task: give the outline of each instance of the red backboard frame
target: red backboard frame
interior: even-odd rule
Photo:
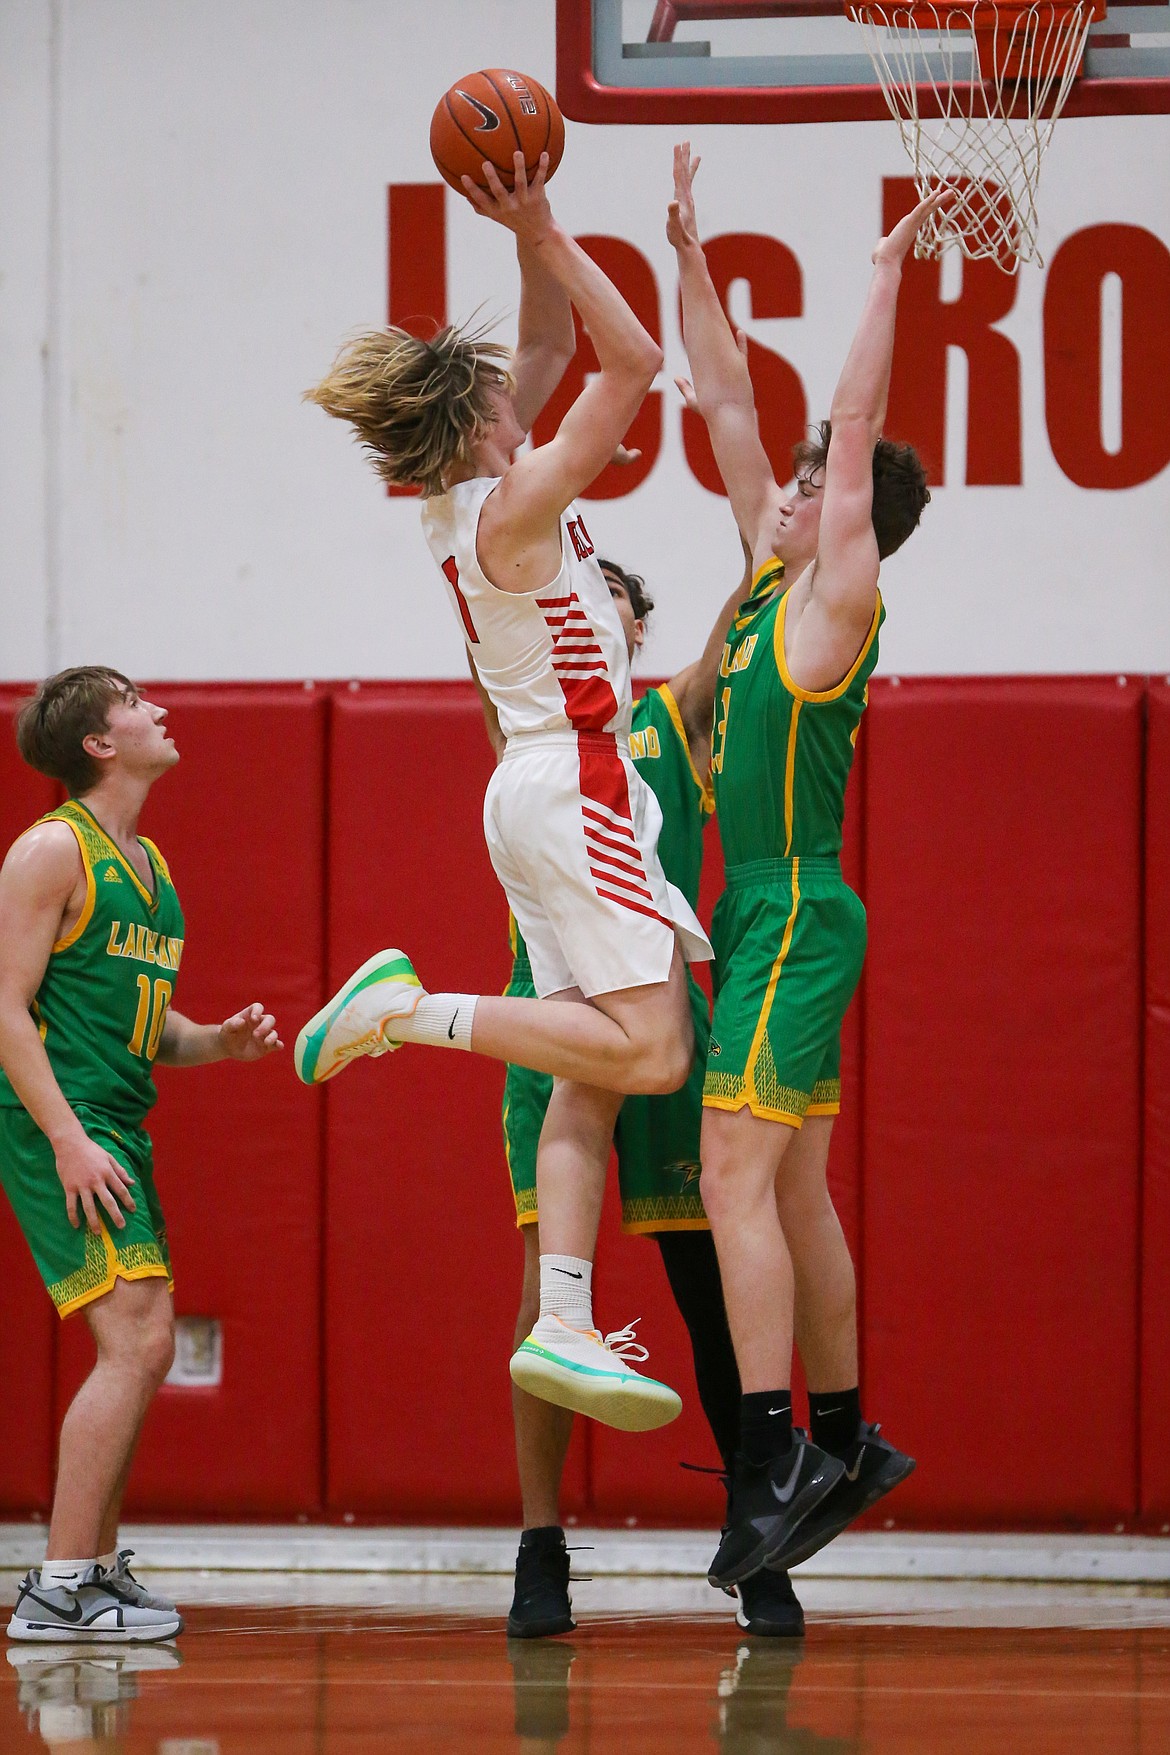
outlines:
[[[758,87],[664,87],[602,85],[593,73],[593,0],[556,0],[557,103],[571,120],[599,124],[666,124],[682,126],[711,123],[761,124],[888,120],[889,114],[878,86]],[[1170,79],[1080,78],[1068,99],[1063,116],[1170,113]],[[769,0],[716,0],[713,9],[711,0],[660,0],[659,12],[674,11],[682,18],[718,8],[728,17],[767,16]],[[810,14],[845,13],[842,0],[802,0],[800,10]]]

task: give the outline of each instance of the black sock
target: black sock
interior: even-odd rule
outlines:
[[[813,1443],[830,1454],[841,1457],[846,1454],[856,1439],[861,1420],[861,1409],[859,1389],[855,1387],[847,1390],[809,1393],[811,1435]]]
[[[745,1460],[756,1465],[768,1463],[791,1449],[793,1441],[791,1394],[789,1389],[744,1393],[741,1404],[739,1441],[741,1453]]]
[[[564,1532],[562,1526],[536,1526],[522,1531],[520,1541],[521,1548],[531,1549],[556,1550],[564,1547]]]
[[[726,1469],[731,1472],[738,1443],[741,1392],[739,1376],[725,1312],[717,1258],[711,1234],[707,1231],[663,1232],[654,1236],[663,1260],[672,1294],[689,1332],[699,1400]]]

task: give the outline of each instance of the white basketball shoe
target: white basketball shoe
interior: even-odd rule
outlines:
[[[625,1431],[648,1431],[675,1420],[683,1408],[680,1396],[668,1386],[635,1370],[632,1361],[645,1362],[649,1353],[634,1337],[634,1323],[604,1337],[596,1330],[584,1331],[572,1328],[554,1314],[541,1317],[510,1361],[510,1375],[516,1384],[533,1395]]]
[[[412,1015],[424,990],[407,957],[398,949],[388,949],[375,954],[360,966],[299,1032],[293,1053],[296,1075],[307,1085],[320,1084],[337,1075],[356,1058],[385,1054],[403,1045],[400,1041],[388,1040],[383,1032],[395,1020]]]

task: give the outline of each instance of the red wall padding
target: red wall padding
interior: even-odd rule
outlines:
[[[56,1317],[6,1199],[0,1196],[0,1378],[9,1412],[0,1449],[0,1512],[46,1510],[50,1500],[55,1441],[52,1416],[52,1389]],[[12,713],[28,690],[0,688],[0,857],[24,829],[56,803],[57,791],[53,783],[29,770],[19,758],[10,727]]]
[[[1146,893],[1145,1140],[1143,1194],[1142,1337],[1141,1372],[1141,1508],[1148,1517],[1170,1518],[1170,1185],[1170,680],[1151,683],[1148,699],[1146,787]]]
[[[1170,1293],[1166,1265],[1170,1212],[1170,687],[1150,684],[1145,797],[1145,1156],[1141,1214],[1141,846],[1144,683],[1052,678],[875,683],[850,801],[845,871],[869,904],[871,949],[862,991],[845,1028],[845,1109],[835,1131],[831,1181],[861,1274],[865,1405],[921,1462],[891,1509],[899,1521],[1004,1524],[1170,1518]],[[220,1317],[225,1325],[225,1382],[219,1391],[165,1390],[150,1417],[132,1489],[137,1511],[235,1516],[329,1512],[396,1518],[514,1519],[518,1515],[506,1365],[522,1266],[498,1131],[502,1070],[471,1056],[406,1049],[310,1094],[295,1084],[289,1053],[262,1066],[162,1072],[153,1128],[176,1265],[178,1312]],[[143,824],[170,857],[189,918],[180,1007],[210,1021],[258,996],[276,1009],[287,1043],[330,986],[381,944],[402,944],[430,986],[493,992],[507,978],[506,911],[482,841],[481,804],[492,761],[468,684],[399,684],[312,690],[286,685],[175,685],[161,689],[184,760],[151,799]],[[721,1504],[716,1483],[678,1471],[678,1460],[714,1460],[691,1378],[688,1343],[651,1240],[619,1238],[612,1186],[597,1259],[598,1315],[610,1328],[640,1314],[653,1370],[681,1388],[685,1415],[660,1433],[631,1438],[583,1423],[570,1455],[564,1512],[715,1523]],[[55,1425],[89,1352],[83,1321],[58,1325],[7,1209],[0,1211],[0,1376],[20,1410],[0,1454],[0,1511],[46,1508]],[[19,764],[7,734],[0,736],[0,831],[9,842],[55,795]],[[703,889],[708,918],[722,866],[712,834]]]
[[[1136,1486],[1136,1276],[1138,1229],[1142,688],[1108,679],[909,682],[875,688],[867,730],[866,866],[870,922],[864,1062],[866,1406],[920,1462],[893,1510],[898,1519],[987,1522],[1122,1517],[1134,1511]]]
[[[328,1110],[325,1338],[328,1423],[328,1503],[333,1510],[415,1517],[515,1518],[516,1500],[507,1363],[519,1294],[522,1255],[502,1153],[499,1118],[503,1067],[469,1054],[406,1047],[387,1057],[358,1063],[308,1103]],[[482,799],[494,763],[471,684],[363,687],[336,697],[332,733],[329,922],[329,980],[335,984],[375,950],[395,945],[410,954],[426,987],[443,990],[500,992],[508,977],[507,912],[483,842]]]
[[[156,839],[171,867],[186,915],[186,942],[177,997],[179,1011],[201,1022],[216,1022],[257,999],[275,1012],[287,1049],[260,1064],[158,1071],[159,1101],[150,1123],[175,1272],[176,1312],[221,1319],[224,1327],[224,1378],[217,1389],[164,1388],[151,1410],[132,1480],[130,1506],[136,1512],[218,1515],[291,1515],[321,1503],[320,1278],[321,1237],[320,1116],[316,1102],[295,1083],[290,1049],[297,1029],[322,999],[326,695],[294,686],[207,689],[171,685],[157,689],[182,756],[178,769],[158,782],[143,816],[143,831]],[[93,1356],[85,1321],[71,1318],[62,1331],[59,1414]]]

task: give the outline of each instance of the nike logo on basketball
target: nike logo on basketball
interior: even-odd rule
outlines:
[[[583,1271],[566,1270],[555,1266],[553,1270],[566,1276],[579,1280],[583,1279]]]
[[[474,108],[482,119],[476,126],[475,131],[495,131],[500,125],[499,118],[488,108],[465,91],[459,89],[458,94]]]
[[[783,1489],[777,1487],[775,1483],[771,1484],[774,1497],[782,1504],[787,1504],[792,1498],[801,1465],[803,1453],[802,1447],[797,1446],[797,1454],[789,1478]]]

